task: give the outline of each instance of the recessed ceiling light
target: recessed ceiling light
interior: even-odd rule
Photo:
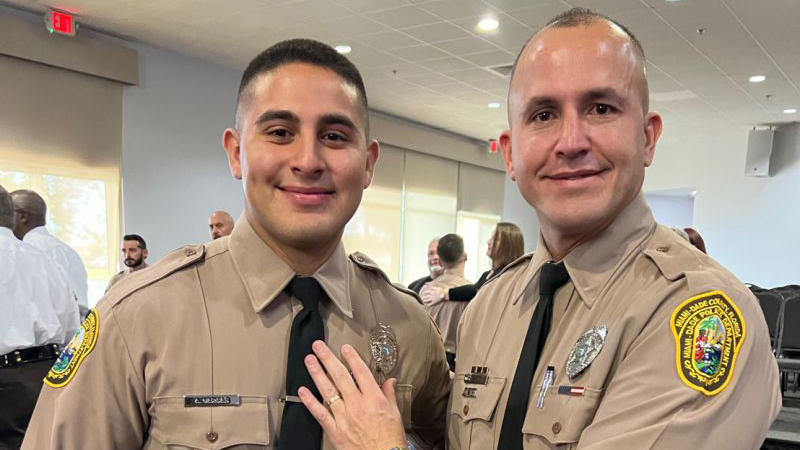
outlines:
[[[762,75],[754,75],[756,76],[752,76],[749,78],[749,82],[753,83],[757,83],[765,81],[766,77]]]
[[[478,29],[485,31],[489,31],[497,29],[500,23],[495,19],[490,17],[486,17],[481,20],[478,24]]]
[[[489,108],[496,109],[496,108],[500,108],[501,104],[498,102],[491,102],[487,104],[488,109]]]
[[[348,45],[338,45],[333,48],[339,53],[342,54],[349,54],[352,50],[352,48]]]
[[[783,113],[786,114],[793,114],[797,113],[797,109],[795,108],[790,108],[783,110]]]

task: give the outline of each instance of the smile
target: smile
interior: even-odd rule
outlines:
[[[289,201],[299,206],[303,206],[307,207],[312,206],[319,206],[325,203],[335,195],[335,191],[323,188],[305,187],[278,187],[277,189],[282,192],[288,197]]]

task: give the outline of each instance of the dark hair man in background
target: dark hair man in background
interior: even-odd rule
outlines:
[[[422,288],[421,297],[426,298],[425,291],[437,289],[441,291],[447,291],[451,288],[472,284],[464,276],[464,268],[467,257],[465,252],[463,239],[458,234],[450,233],[440,238],[437,245],[437,253],[444,269],[442,274]],[[468,303],[461,301],[449,301],[441,299],[437,302],[425,305],[425,309],[437,324],[442,334],[448,362],[451,370],[455,370],[457,329],[460,318]]]
[[[362,79],[350,61],[325,44],[304,39],[276,43],[253,59],[244,72],[239,91],[235,126],[224,131],[223,141],[232,175],[244,184],[244,212],[228,239],[216,239],[203,246],[188,246],[171,253],[148,270],[128,276],[115,286],[88,316],[97,326],[81,340],[82,358],[64,370],[51,369],[23,446],[24,450],[137,449],[159,450],[181,446],[196,448],[230,448],[331,449],[340,442],[324,435],[298,396],[315,395],[300,386],[314,387],[308,372],[320,371],[320,366],[303,366],[315,340],[323,340],[346,355],[359,354],[370,361],[369,374],[397,398],[372,407],[372,413],[384,416],[396,411],[402,437],[396,441],[374,442],[375,447],[406,446],[406,431],[424,449],[443,441],[449,376],[440,334],[412,293],[395,287],[373,262],[361,254],[346,255],[341,240],[344,228],[359,206],[364,190],[370,183],[379,151],[378,142],[369,138],[367,99]],[[347,393],[321,389],[317,397],[338,412]]]
[[[687,245],[671,230],[656,223],[641,191],[663,125],[658,113],[650,111],[644,52],[635,37],[618,23],[585,9],[573,9],[554,18],[523,47],[512,72],[508,97],[509,128],[499,136],[506,170],[539,218],[540,234],[536,251],[486,283],[463,315],[458,334],[458,355],[448,415],[448,449],[549,450],[568,447],[610,450],[705,448],[759,449],[781,406],[778,371],[762,311],[747,287],[716,262]],[[386,440],[403,433],[388,417],[381,420],[360,414],[365,405],[382,401],[385,394],[354,369],[359,394],[345,398],[345,412],[332,415],[311,397],[303,398],[330,435],[342,428],[359,428],[371,439]],[[318,385],[349,386],[353,381],[344,367],[323,348],[318,354],[328,373],[314,374]]]
[[[80,317],[84,317],[88,311],[88,277],[83,261],[77,252],[61,240],[50,234],[46,227],[47,205],[43,198],[37,193],[31,190],[17,190],[10,193],[14,204],[15,216],[15,222],[14,233],[17,238],[43,251],[63,273],[72,293],[73,298],[78,302]]]
[[[221,237],[230,235],[234,227],[234,221],[232,217],[228,212],[219,210],[212,213],[209,219],[209,228],[212,239],[217,239]]]
[[[106,292],[114,285],[127,275],[137,271],[148,267],[147,260],[148,252],[145,240],[140,236],[136,234],[128,234],[123,237],[122,250],[123,264],[127,267],[113,276],[106,289]]]

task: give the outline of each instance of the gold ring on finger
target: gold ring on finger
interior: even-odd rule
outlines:
[[[342,400],[342,398],[341,396],[337,394],[329,399],[325,400],[325,403],[327,407],[329,407],[334,403],[337,401]]]

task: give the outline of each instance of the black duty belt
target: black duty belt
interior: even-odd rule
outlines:
[[[0,368],[12,367],[27,363],[54,359],[58,357],[61,351],[61,346],[58,344],[47,344],[42,346],[17,350],[0,356]]]

